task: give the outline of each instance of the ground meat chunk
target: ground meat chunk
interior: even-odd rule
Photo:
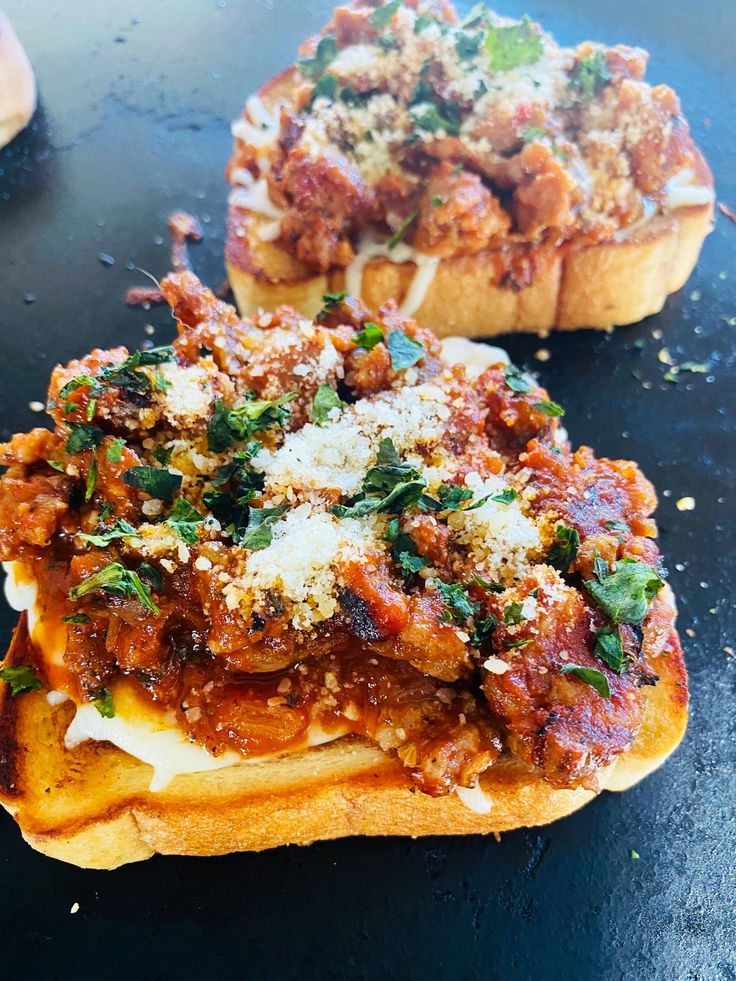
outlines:
[[[487,411],[486,432],[491,446],[502,453],[510,453],[514,456],[534,438],[547,445],[556,443],[559,426],[558,419],[547,415],[541,410],[542,400],[547,398],[547,392],[524,376],[528,391],[515,391],[512,385],[521,386],[513,380],[519,376],[511,373],[504,365],[495,365],[486,370],[476,382],[476,389]]]
[[[29,473],[21,466],[13,466],[0,480],[0,561],[12,561],[30,549],[47,547],[69,509],[69,504],[76,481],[48,468],[45,472]]]
[[[295,148],[269,176],[269,185],[275,201],[280,198],[287,202],[289,210],[282,224],[282,239],[293,248],[297,258],[308,268],[316,272],[325,272],[334,266],[347,267],[355,255],[347,237],[351,231],[366,221],[376,205],[374,192],[366,185],[359,173],[345,158],[329,150],[314,158],[303,145]]]
[[[414,244],[418,250],[443,257],[475,254],[488,246],[494,238],[508,231],[511,222],[500,203],[484,185],[478,175],[465,171],[457,172],[450,163],[443,163],[430,179],[422,203]]]
[[[596,772],[630,747],[644,716],[645,700],[641,687],[657,680],[639,653],[639,644],[631,628],[622,628],[622,639],[629,663],[621,676],[593,655],[594,637],[592,626],[604,624],[599,613],[587,606],[580,592],[563,584],[551,569],[501,596],[499,606],[499,626],[493,636],[493,657],[509,666],[505,671],[488,670],[482,686],[492,712],[504,722],[511,751],[543,773],[545,779],[558,786],[585,786],[597,790]],[[611,699],[603,697],[591,686],[573,675],[562,675],[561,670],[566,664],[599,670],[606,676],[611,690]],[[511,626],[505,624],[503,612],[511,601],[534,604],[527,621]],[[537,589],[536,599],[529,595]]]
[[[573,454],[555,452],[553,448],[534,440],[522,458],[522,463],[531,469],[534,483],[538,490],[533,506],[537,509],[553,512],[586,537],[614,531],[623,521],[625,534],[652,538],[656,533],[656,526],[650,517],[656,506],[656,495],[652,486],[633,462],[597,459],[590,448],[582,447]]]

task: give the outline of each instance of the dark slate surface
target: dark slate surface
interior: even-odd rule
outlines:
[[[594,445],[601,454],[635,457],[662,494],[661,536],[679,601],[692,685],[692,721],[684,746],[657,774],[625,796],[605,795],[583,811],[552,827],[506,835],[502,840],[358,840],[209,860],[158,859],[112,873],[88,873],[42,858],[23,844],[10,817],[0,817],[0,894],[3,898],[2,970],[5,977],[130,979],[221,978],[734,979],[734,683],[736,675],[734,620],[734,342],[736,338],[736,225],[720,215],[692,281],[657,318],[609,337],[591,333],[509,341],[512,356],[538,371],[554,396],[566,404],[572,438]],[[0,153],[0,438],[38,423],[27,402],[43,398],[50,367],[97,345],[140,344],[149,321],[163,343],[173,326],[162,311],[126,311],[120,298],[132,281],[128,260],[161,275],[166,270],[165,217],[174,206],[191,209],[205,222],[206,242],[195,251],[196,268],[212,283],[220,282],[225,190],[221,175],[230,147],[228,124],[249,92],[292,57],[299,40],[327,17],[330,0],[136,0],[87,2],[5,0],[37,70],[42,103],[31,129]],[[641,44],[652,51],[650,78],[675,83],[695,133],[713,167],[720,199],[736,207],[734,40],[736,16],[733,0],[694,4],[676,0],[622,0],[600,4],[549,0],[526,7],[568,43],[587,37]],[[658,353],[665,344],[676,361],[710,362],[710,370],[667,385]],[[685,494],[696,497],[696,510],[679,513],[674,502]],[[0,642],[7,643],[14,616],[2,609]],[[532,355],[544,345],[552,359],[541,365]],[[522,13],[523,4],[508,0],[503,12]],[[100,251],[116,259],[109,269],[99,262]]]

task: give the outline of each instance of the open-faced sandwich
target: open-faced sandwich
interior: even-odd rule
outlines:
[[[0,9],[0,149],[10,142],[30,121],[36,105],[36,85],[32,69],[24,50],[6,15]]]
[[[243,117],[233,125],[235,148],[227,173],[232,187],[226,257],[230,281],[242,314],[288,302],[310,317],[319,310],[323,292],[345,289],[374,308],[395,297],[402,313],[439,334],[488,335],[515,330],[542,331],[552,328],[603,327],[634,322],[660,310],[668,294],[680,288],[690,275],[713,217],[713,189],[710,171],[691,138],[676,95],[669,87],[644,82],[648,54],[640,49],[587,42],[563,49],[535,23],[501,18],[479,4],[461,21],[446,0],[360,1],[338,8],[321,36],[306,41],[298,60],[247,101]]]
[[[661,763],[682,737],[687,717],[687,679],[675,625],[675,609],[655,545],[654,490],[632,462],[597,459],[588,447],[573,451],[559,422],[564,410],[499,351],[462,339],[440,341],[386,304],[376,316],[345,295],[328,295],[315,322],[286,307],[245,321],[186,272],[162,283],[180,328],[173,345],[140,351],[99,350],[52,373],[48,407],[55,429],[37,429],[0,446],[0,558],[6,563],[8,596],[22,616],[0,675],[0,798],[34,848],[82,866],[111,867],[159,852],[203,855],[353,835],[488,833],[548,822],[581,807],[602,789],[623,790]]]

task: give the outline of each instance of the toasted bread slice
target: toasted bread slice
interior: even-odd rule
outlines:
[[[682,288],[693,271],[704,240],[711,228],[713,215],[712,204],[683,208],[649,225],[630,238],[557,254],[529,287],[518,291],[496,285],[492,277],[496,263],[492,251],[441,261],[423,302],[413,317],[440,336],[488,337],[511,332],[546,332],[551,329],[608,328],[637,322],[661,310],[669,295]],[[312,275],[277,243],[260,240],[259,231],[270,220],[241,208],[230,208],[226,254],[227,272],[240,313],[246,316],[287,303],[313,318],[323,305],[323,293],[345,289],[345,273],[339,269],[324,275]],[[417,268],[413,262],[399,264],[380,258],[370,261],[363,274],[362,298],[369,307],[377,309],[392,298],[403,303]]]
[[[35,109],[36,103],[36,85],[32,69],[22,46],[6,15],[0,9],[0,148],[10,142],[28,123]]]
[[[0,802],[15,818],[25,839],[36,849],[52,857],[84,867],[108,869],[150,857],[154,853],[204,856],[360,835],[432,835],[487,834],[549,823],[578,809],[596,796],[590,789],[555,789],[521,764],[506,757],[481,776],[485,814],[477,813],[455,796],[436,799],[415,791],[402,765],[365,740],[349,737],[328,745],[258,763],[242,763],[212,772],[177,777],[163,792],[150,792],[151,768],[107,743],[87,742],[72,750],[64,749],[64,735],[74,713],[70,702],[51,707],[42,691],[11,698],[8,686],[0,684]],[[687,679],[680,644],[674,631],[664,654],[657,659],[658,685],[647,689],[647,716],[632,748],[599,776],[602,788],[623,791],[659,766],[680,742],[687,723]],[[26,663],[29,640],[24,614],[13,638],[6,665]]]

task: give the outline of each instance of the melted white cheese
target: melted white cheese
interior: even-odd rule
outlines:
[[[461,364],[466,368],[468,376],[473,379],[479,377],[486,369],[492,365],[501,363],[506,364],[511,363],[508,354],[501,348],[470,340],[464,337],[453,336],[442,339],[442,357],[451,364]]]
[[[132,756],[150,765],[154,771],[149,789],[154,792],[164,789],[176,776],[220,769],[242,761],[238,754],[231,751],[215,758],[202,747],[188,741],[186,735],[176,727],[166,727],[154,720],[132,720],[123,718],[119,712],[114,718],[104,718],[91,703],[77,707],[76,714],[66,733],[65,746],[71,749],[88,740],[108,741]]]
[[[366,266],[372,259],[380,257],[387,258],[397,264],[412,262],[416,265],[416,272],[404,299],[399,308],[399,313],[405,317],[412,317],[422,305],[433,282],[440,263],[440,258],[421,253],[404,243],[398,243],[391,249],[388,241],[381,242],[365,237],[360,244],[355,258],[346,271],[346,285],[348,294],[358,297],[362,295],[363,274]]]
[[[270,198],[269,189],[266,179],[262,177],[256,180],[247,169],[236,169],[232,175],[232,179],[237,186],[233,189],[229,197],[229,204],[247,209],[257,214],[280,221],[284,216],[284,211],[276,206]]]
[[[488,814],[492,809],[493,803],[491,798],[482,789],[477,783],[473,788],[456,787],[456,794],[465,807],[477,814],[484,815]]]
[[[668,208],[672,210],[679,208],[709,204],[714,200],[714,192],[712,188],[694,183],[695,175],[692,170],[684,169],[670,179],[665,188],[665,201]]]

